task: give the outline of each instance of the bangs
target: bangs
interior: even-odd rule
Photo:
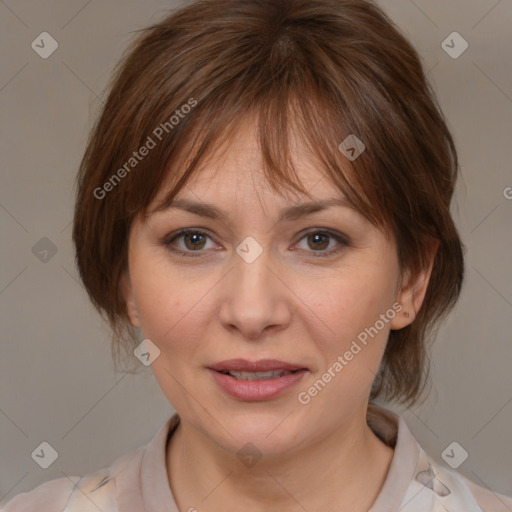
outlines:
[[[239,83],[232,83],[232,90],[225,86],[225,93],[222,98],[215,96],[204,98],[184,122],[175,141],[170,136],[159,160],[166,162],[163,173],[140,176],[144,183],[134,183],[134,191],[149,187],[153,193],[145,195],[145,203],[139,205],[139,214],[144,222],[152,214],[169,207],[182,188],[211,160],[229,151],[243,125],[249,124],[253,127],[262,158],[263,170],[266,181],[277,194],[284,195],[290,190],[311,198],[312,190],[308,190],[300,180],[297,165],[298,143],[302,155],[306,154],[308,159],[322,175],[318,180],[326,179],[345,196],[350,206],[389,237],[391,214],[380,201],[371,167],[363,154],[354,161],[350,161],[339,149],[339,144],[353,132],[342,123],[336,113],[340,111],[334,107],[325,83],[322,88],[303,72],[290,73],[288,68],[271,83],[255,84],[240,87]],[[153,204],[154,198],[163,186],[169,190],[160,202]]]

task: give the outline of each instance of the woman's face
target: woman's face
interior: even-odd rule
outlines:
[[[372,382],[377,373],[390,329],[400,329],[412,321],[423,297],[421,286],[414,302],[408,286],[402,289],[395,245],[386,241],[385,235],[348,206],[333,206],[298,217],[278,218],[291,206],[310,201],[308,197],[276,195],[263,179],[260,155],[253,132],[248,128],[239,131],[233,144],[222,158],[211,158],[176,198],[212,205],[226,216],[220,220],[175,208],[156,213],[144,224],[139,221],[133,223],[129,243],[129,274],[123,284],[131,321],[161,352],[151,365],[160,387],[184,423],[234,454],[249,440],[265,454],[282,454],[311,444],[339,428],[352,428],[364,418]],[[261,383],[241,381],[209,369],[213,364],[232,359],[276,360],[306,369],[278,382],[292,381],[276,394],[276,382]],[[296,163],[302,183],[317,201],[343,198],[342,193],[329,183],[297,144]],[[171,238],[184,228],[200,232]],[[168,191],[164,186],[155,200],[160,201]],[[232,395],[218,381],[231,383]]]

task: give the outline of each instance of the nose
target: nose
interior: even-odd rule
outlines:
[[[291,298],[293,294],[282,278],[278,274],[271,263],[268,250],[264,250],[254,261],[250,262],[237,254],[234,257],[234,266],[225,278],[223,288],[220,310],[220,321],[225,328],[231,331],[237,330],[245,338],[253,340],[259,339],[269,332],[284,329],[289,325],[291,318]]]

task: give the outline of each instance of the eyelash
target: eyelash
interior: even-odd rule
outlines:
[[[307,252],[311,252],[311,256],[315,258],[326,258],[331,257],[350,245],[346,238],[328,230],[321,230],[317,229],[306,233],[299,239],[299,243],[304,238],[312,234],[320,234],[328,236],[335,239],[340,244],[337,248],[326,251],[305,251]],[[168,236],[162,241],[163,245],[173,252],[188,257],[200,257],[204,251],[200,250],[194,251],[185,251],[171,247],[171,244],[180,237],[190,234],[197,234],[205,236],[211,239],[211,238],[206,232],[195,229],[184,229],[173,235]]]

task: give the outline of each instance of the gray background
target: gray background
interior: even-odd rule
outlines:
[[[105,466],[123,453],[147,443],[173,410],[156,383],[148,366],[138,377],[113,373],[108,333],[77,280],[70,237],[73,202],[72,185],[90,127],[101,106],[103,91],[113,67],[134,31],[158,20],[177,3],[168,1],[0,0],[0,144],[1,166],[0,211],[1,240],[0,297],[1,333],[0,386],[0,506],[15,495],[50,479],[87,472]],[[512,197],[512,143],[511,0],[450,1],[396,0],[380,2],[420,51],[458,145],[463,175],[453,212],[467,250],[467,277],[460,302],[440,331],[433,353],[433,390],[428,402],[403,413],[411,430],[427,452],[442,463],[441,452],[455,440],[470,454],[458,470],[484,487],[512,495],[512,340],[512,233],[511,226]],[[48,469],[41,469],[30,456],[41,441],[48,441],[60,455]],[[42,59],[30,46],[41,32],[48,31],[60,46],[48,59]],[[455,30],[470,44],[458,59],[451,58],[440,45]],[[49,238],[58,251],[44,263],[31,250],[43,236]]]

